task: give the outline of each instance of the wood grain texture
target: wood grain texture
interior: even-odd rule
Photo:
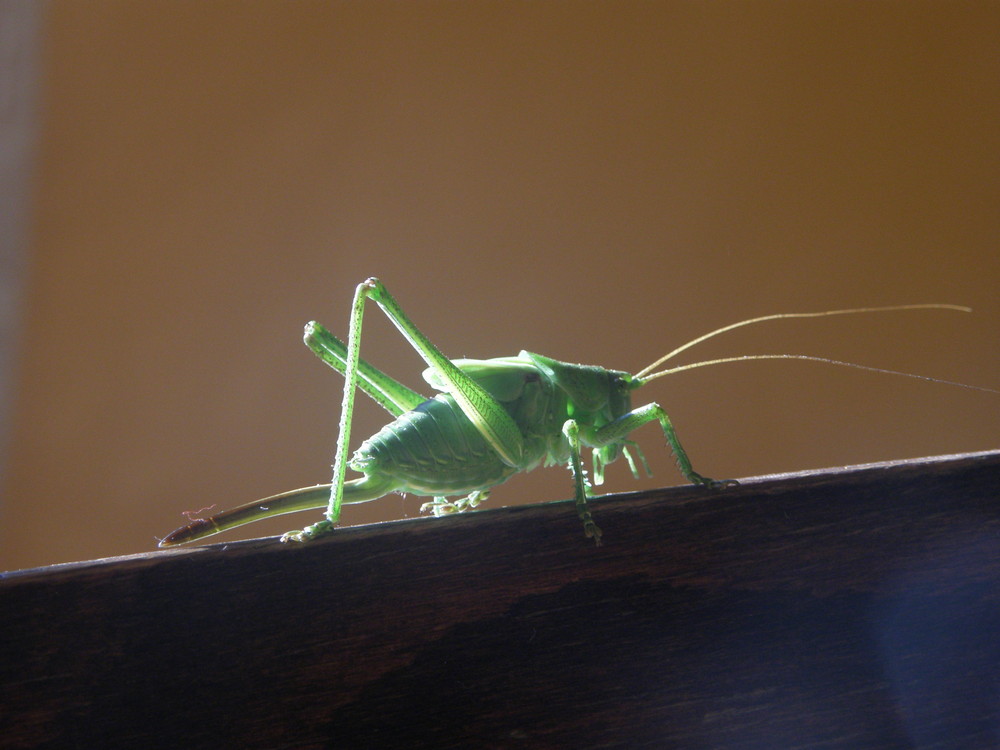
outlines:
[[[599,549],[584,539],[571,503],[562,502],[352,528],[307,546],[288,547],[271,538],[10,573],[0,581],[0,747],[157,747],[815,748],[989,747],[1000,737],[1000,640],[1000,451],[754,479],[718,494],[688,487],[610,496],[593,503],[607,543]]]

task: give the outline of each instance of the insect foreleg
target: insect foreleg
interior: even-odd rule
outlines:
[[[646,476],[651,478],[652,474],[648,462],[640,446],[635,442],[631,440],[625,440],[621,450],[630,468],[632,474],[634,478],[639,479],[640,474],[635,461],[633,460],[630,449],[634,450]]]
[[[575,494],[575,500],[578,514],[584,526],[586,536],[595,540],[596,545],[600,546],[602,533],[594,522],[587,503],[589,495],[589,486],[582,466],[581,455],[580,428],[576,420],[570,419],[563,424],[562,432],[567,439],[569,446],[570,454],[568,463],[574,480]]]
[[[626,461],[634,478],[639,480],[640,474],[638,466],[641,465],[646,476],[653,476],[643,452],[638,444],[631,440],[621,440],[620,450]],[[604,483],[604,469],[610,461],[606,460],[602,453],[598,450],[593,450],[592,455],[594,472],[593,479],[593,484],[598,486]],[[638,465],[632,455],[634,450],[640,463]]]
[[[689,458],[679,440],[668,416],[658,404],[652,403],[635,409],[600,428],[585,431],[582,438],[584,443],[593,447],[599,448],[609,444],[625,441],[626,436],[639,427],[654,420],[658,420],[674,455],[679,469],[688,481],[714,488],[720,488],[739,484],[734,480],[715,480],[701,475],[694,471]]]

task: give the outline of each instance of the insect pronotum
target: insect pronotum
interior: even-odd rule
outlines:
[[[571,470],[577,511],[587,536],[600,545],[601,533],[587,505],[591,490],[582,463],[582,449],[591,448],[594,484],[603,484],[605,467],[623,455],[635,477],[639,476],[638,462],[650,474],[644,455],[629,435],[647,422],[658,422],[686,480],[715,490],[738,484],[733,480],[716,480],[696,473],[665,411],[655,401],[633,408],[631,392],[663,375],[725,362],[759,359],[792,359],[809,360],[922,379],[997,393],[990,389],[807,355],[769,354],[721,358],[655,371],[661,364],[700,342],[739,327],[776,319],[814,317],[897,310],[938,309],[971,312],[967,307],[945,304],[921,304],[768,315],[738,322],[705,334],[658,359],[635,374],[564,362],[522,350],[517,356],[480,360],[446,358],[406,315],[378,278],[370,278],[356,288],[346,344],[314,321],[306,326],[304,340],[313,353],[346,377],[332,483],[293,490],[194,521],[162,539],[160,547],[187,543],[263,518],[308,509],[326,508],[325,519],[301,530],[285,533],[282,541],[305,541],[330,532],[339,521],[342,505],[367,502],[397,491],[431,497],[422,507],[438,516],[477,507],[494,487],[515,474],[543,465],[564,464]],[[422,376],[439,394],[429,398],[408,388],[359,357],[364,303],[374,300],[428,365]],[[348,461],[348,453],[355,393],[359,387],[394,417],[392,421],[363,443]],[[345,481],[348,466],[363,476]]]

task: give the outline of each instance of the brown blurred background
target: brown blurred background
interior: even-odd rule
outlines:
[[[774,323],[722,337],[687,358],[784,351],[823,355],[1000,388],[1000,45],[998,3],[518,2],[366,2],[50,3],[26,49],[36,55],[35,111],[21,306],[7,313],[21,328],[3,364],[13,383],[0,512],[0,570],[151,550],[191,509],[228,507],[293,487],[328,481],[342,381],[301,346],[301,325],[315,317],[343,335],[353,287],[368,275],[381,275],[418,325],[450,356],[499,357],[525,348],[559,358],[636,371],[666,350],[724,323],[774,312],[933,301],[969,304],[976,313],[919,312]],[[701,370],[658,381],[636,396],[664,404],[699,470],[711,476],[734,477],[998,447],[999,396],[806,363],[745,363]],[[372,307],[362,355],[417,387],[422,363]],[[569,474],[554,467],[516,478],[493,494],[493,506],[570,497]],[[636,433],[657,475],[637,484],[622,464],[609,471],[608,492],[681,482],[655,425]],[[393,497],[345,510],[347,524],[415,516],[421,499]],[[354,445],[388,419],[365,399],[357,415]],[[248,527],[244,536],[272,534],[313,521],[316,513]]]

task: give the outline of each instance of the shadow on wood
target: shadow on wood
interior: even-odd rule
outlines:
[[[690,486],[606,497],[592,503],[607,544],[599,549],[585,539],[571,502],[479,511],[445,519],[420,519],[347,529],[309,545],[290,547],[271,539],[172,551],[6,574],[0,584],[3,645],[0,654],[0,746],[179,747],[797,748],[989,747],[1000,738],[1000,498],[1000,451],[754,479],[718,494]]]

